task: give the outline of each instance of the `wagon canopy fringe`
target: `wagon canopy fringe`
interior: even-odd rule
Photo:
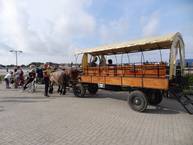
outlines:
[[[95,48],[89,48],[84,50],[77,53],[75,54],[85,54],[85,53],[93,55],[103,54],[105,55],[114,54],[116,51],[116,54],[125,52],[126,53],[131,53],[144,51],[148,51],[162,49],[170,49],[173,45],[176,49],[178,47],[177,45],[184,47],[184,43],[181,35],[178,31],[177,33],[173,33],[161,36],[147,38],[135,40],[130,41],[116,44],[100,46]]]

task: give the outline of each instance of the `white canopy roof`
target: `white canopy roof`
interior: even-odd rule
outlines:
[[[174,33],[161,36],[147,38],[135,40],[130,41],[122,43],[109,45],[102,46],[90,49],[86,49],[76,54],[82,54],[86,53],[94,55],[101,54],[107,55],[117,53],[115,54],[124,53],[128,53],[144,51],[148,51],[162,49],[170,49],[173,44],[173,42],[180,41],[179,43],[182,45],[184,45],[184,43],[181,35],[178,31],[177,33]]]

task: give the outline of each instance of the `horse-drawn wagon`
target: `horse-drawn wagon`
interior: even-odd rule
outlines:
[[[77,54],[78,55],[82,54],[82,63],[81,65],[83,73],[80,76],[79,82],[73,87],[74,95],[80,97],[84,97],[87,90],[91,94],[96,94],[99,86],[104,86],[121,87],[126,87],[129,93],[128,96],[128,103],[132,109],[140,112],[145,111],[148,105],[156,105],[160,103],[164,95],[169,93],[175,96],[185,108],[188,112],[193,113],[192,105],[192,101],[186,96],[181,94],[182,90],[179,86],[183,83],[184,68],[185,52],[184,46],[184,42],[180,33],[173,34],[168,35],[143,39],[117,44],[103,46],[91,49],[88,49]],[[107,57],[114,55],[121,55],[121,62],[125,59],[122,55],[127,54],[132,55],[136,53],[140,54],[140,63],[129,63],[113,64],[111,59],[111,64],[107,64]],[[145,61],[144,56],[144,52],[155,51],[160,53],[160,62],[149,62]],[[162,50],[169,50],[169,59],[168,63],[162,61]],[[178,71],[177,72],[176,65],[177,67],[176,60],[179,52],[179,56],[180,62]],[[98,57],[98,64],[93,65],[97,59]]]

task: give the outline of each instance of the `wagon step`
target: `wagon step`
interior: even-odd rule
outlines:
[[[190,97],[192,96],[189,96],[181,92],[179,94],[179,90],[173,89],[171,90],[170,91],[170,92],[178,101],[184,108],[189,114],[193,114],[193,101]]]
[[[188,113],[193,114],[193,100],[191,100],[188,96],[184,95],[179,98],[177,98],[178,100],[186,110]]]

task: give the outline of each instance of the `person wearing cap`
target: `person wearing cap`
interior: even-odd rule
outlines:
[[[49,85],[49,79],[51,71],[50,68],[48,64],[44,64],[43,73],[45,87],[44,96],[49,97],[48,93]]]
[[[6,89],[12,88],[9,86],[12,76],[13,78],[13,72],[11,71],[9,72],[5,75],[4,80],[6,85]]]

